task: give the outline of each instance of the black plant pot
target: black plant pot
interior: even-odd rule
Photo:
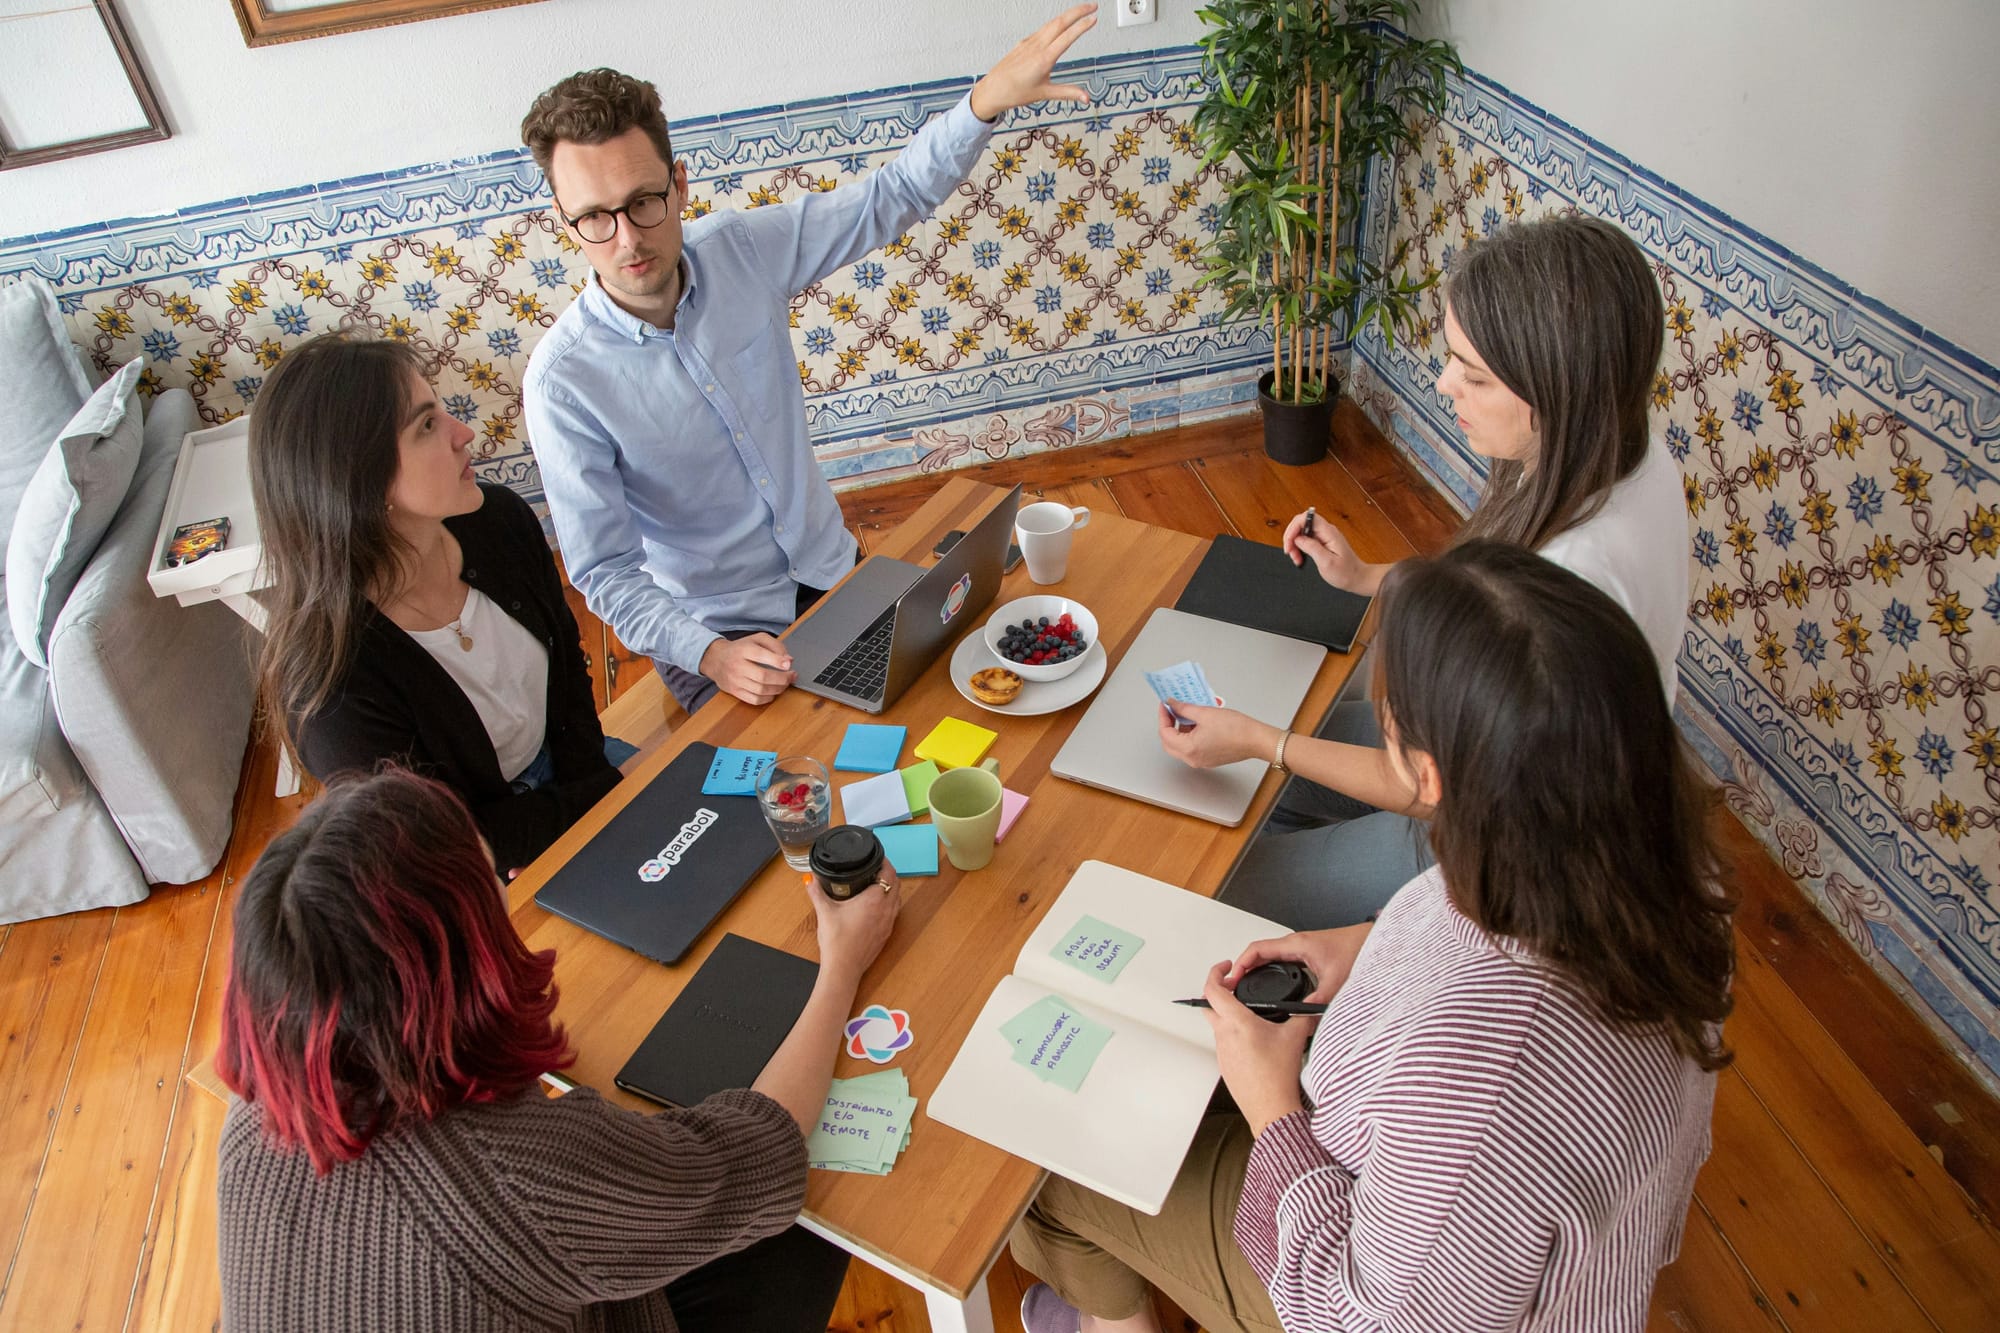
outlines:
[[[1339,390],[1338,381],[1329,381],[1328,392],[1317,403],[1295,404],[1274,399],[1271,394],[1273,372],[1266,372],[1258,381],[1259,405],[1263,415],[1265,449],[1268,457],[1282,465],[1303,466],[1323,459],[1328,452],[1333,411]]]

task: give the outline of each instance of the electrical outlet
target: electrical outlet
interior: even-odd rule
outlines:
[[[1156,21],[1158,0],[1112,0],[1117,12],[1117,27],[1124,27],[1150,24]]]

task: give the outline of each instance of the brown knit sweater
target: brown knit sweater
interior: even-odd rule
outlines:
[[[224,1327],[234,1333],[285,1333],[290,1330],[641,1330],[673,1333],[677,1325],[660,1288],[689,1270],[787,1228],[803,1205],[807,1175],[804,1141],[792,1117],[770,1098],[745,1090],[723,1092],[688,1110],[642,1115],[611,1106],[589,1089],[551,1100],[533,1090],[503,1104],[460,1108],[433,1122],[374,1142],[359,1159],[317,1177],[307,1157],[271,1143],[255,1106],[232,1102],[219,1148],[220,1249]]]

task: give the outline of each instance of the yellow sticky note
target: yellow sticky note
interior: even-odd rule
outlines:
[[[976,766],[997,739],[997,734],[989,729],[952,717],[946,717],[913,749],[917,758],[933,760],[942,769]]]

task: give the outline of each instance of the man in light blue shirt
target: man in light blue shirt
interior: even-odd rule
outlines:
[[[594,269],[593,279],[536,348],[523,385],[526,421],[570,579],[625,645],[654,659],[677,701],[693,712],[719,688],[751,704],[767,703],[792,683],[791,658],[775,635],[854,565],[857,547],[812,453],[789,326],[789,300],[805,287],[893,239],[946,200],[975,165],[999,116],[1015,107],[1050,99],[1088,103],[1084,89],[1048,82],[1053,64],[1095,20],[1095,5],[1077,5],[1010,51],[953,109],[930,123],[894,160],[858,184],[776,206],[721,212],[681,225],[688,190],[685,163],[675,161],[654,86],[605,69],[575,74],[539,96],[524,122],[523,136],[549,183],[558,214]]]

